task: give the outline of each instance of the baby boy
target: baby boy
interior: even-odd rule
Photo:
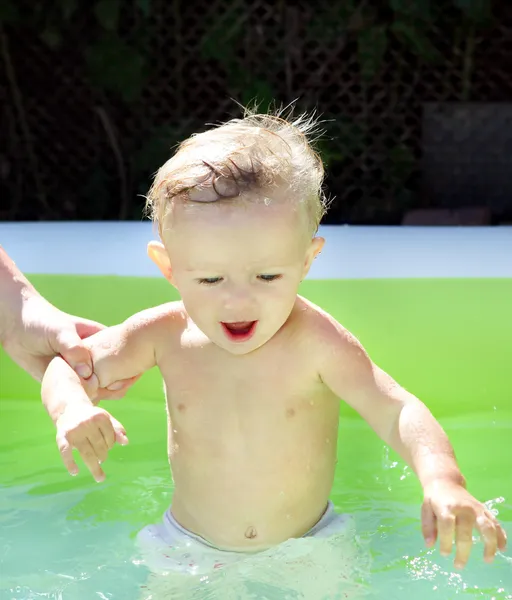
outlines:
[[[250,114],[189,138],[158,172],[147,199],[162,241],[149,243],[148,252],[165,277],[179,292],[182,300],[145,310],[119,325],[103,330],[86,341],[93,357],[94,376],[82,381],[61,357],[53,360],[44,374],[42,399],[56,426],[58,446],[68,471],[77,473],[72,451],[76,448],[97,482],[105,478],[101,466],[113,444],[128,442],[123,426],[94,402],[99,389],[159,366],[167,396],[169,458],[175,485],[172,506],[151,536],[170,546],[186,538],[191,552],[205,550],[213,568],[223,564],[223,556],[262,551],[296,537],[331,535],[345,527],[345,517],[335,512],[329,498],[335,470],[340,398],[356,410],[388,445],[398,452],[418,476],[423,489],[422,528],[426,544],[431,547],[439,537],[441,553],[448,555],[456,542],[455,565],[464,566],[471,550],[474,527],[483,537],[485,561],[492,561],[498,549],[504,550],[507,537],[491,512],[468,492],[447,437],[424,404],[373,363],[358,340],[329,314],[296,293],[325,240],[315,235],[326,205],[322,191],[323,165],[308,139],[316,124],[303,116],[294,121],[271,115]]]

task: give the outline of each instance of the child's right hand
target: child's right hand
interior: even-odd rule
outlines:
[[[123,426],[104,409],[85,403],[67,407],[63,414],[59,417],[56,423],[57,431],[56,439],[60,454],[67,469],[71,475],[77,475],[78,467],[73,458],[73,448],[77,449],[87,467],[97,482],[105,480],[105,474],[99,465],[106,460],[109,451],[116,442],[123,446],[129,443]]]

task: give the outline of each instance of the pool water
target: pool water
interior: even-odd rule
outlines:
[[[167,462],[165,408],[158,372],[147,373],[122,401],[112,401],[105,406],[125,425],[131,444],[114,448],[105,464],[106,482],[96,485],[83,466],[78,477],[70,478],[59,460],[52,424],[38,401],[39,387],[4,356],[0,356],[0,600],[25,600],[43,598],[70,600],[111,599],[133,600],[143,598],[149,574],[133,541],[138,531],[147,524],[157,522],[172,500],[172,485]],[[512,387],[506,376],[511,363],[512,322],[507,317],[512,300],[512,283],[506,280],[306,282],[302,292],[336,316],[361,339],[377,362],[427,403],[449,435],[471,492],[495,511],[512,537]],[[340,409],[339,459],[331,498],[339,511],[354,514],[363,554],[372,556],[368,581],[369,597],[389,600],[473,598],[512,600],[512,550],[498,555],[492,566],[482,562],[483,544],[476,544],[467,568],[459,572],[453,566],[453,558],[442,558],[437,549],[425,549],[420,528],[421,487],[410,470],[347,406]],[[169,300],[170,291],[164,281],[123,278],[51,277],[32,277],[39,290],[62,309],[113,324],[144,307]],[[164,596],[178,600],[245,598],[286,599],[272,591],[233,596],[234,585],[243,584],[241,572],[235,568],[228,574],[192,580],[185,591],[179,586]],[[279,553],[254,566],[279,576]],[[125,298],[122,306],[104,302],[104,298]],[[335,577],[332,564],[326,561],[325,577]],[[295,597],[323,599],[312,594]],[[345,598],[341,592],[328,598]]]
[[[172,488],[166,459],[163,404],[142,405],[143,400],[132,399],[116,404],[114,413],[132,433],[132,444],[114,449],[105,466],[107,481],[97,485],[84,471],[76,478],[71,478],[60,465],[46,415],[36,409],[33,401],[7,401],[2,401],[2,430],[7,432],[1,442],[2,484],[0,495],[1,543],[1,572],[0,599],[5,600],[26,600],[34,598],[81,600],[96,598],[139,598],[137,588],[146,584],[147,570],[140,564],[133,537],[145,524],[158,521],[171,500]],[[420,488],[410,470],[379,442],[364,424],[342,419],[339,446],[339,459],[332,499],[339,510],[355,514],[358,534],[368,542],[373,561],[371,587],[384,597],[403,599],[415,593],[418,598],[451,598],[457,595],[499,600],[512,598],[512,554],[499,555],[492,566],[483,563],[481,543],[474,548],[468,567],[461,572],[453,568],[452,560],[424,547],[420,532],[419,509],[421,498]],[[472,414],[463,419],[451,418],[441,421],[457,449],[472,492],[498,511],[501,520],[512,532],[512,488],[508,471],[500,469],[500,457],[510,445],[512,417],[511,413]],[[218,598],[224,597],[220,580]],[[209,591],[203,598],[216,597]]]

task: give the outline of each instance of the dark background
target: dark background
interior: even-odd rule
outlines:
[[[44,1],[0,0],[0,220],[139,219],[153,173],[170,155],[176,143],[210,124],[241,114],[235,100],[243,104],[257,100],[264,111],[274,100],[278,105],[296,101],[297,111],[316,109],[325,121],[319,148],[326,163],[328,194],[335,198],[325,223],[378,224],[419,223],[499,224],[512,223],[512,3],[504,0],[319,0],[315,2],[288,0],[91,0],[50,0]]]

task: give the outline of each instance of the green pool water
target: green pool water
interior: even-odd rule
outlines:
[[[156,370],[145,375],[122,401],[109,402],[107,408],[126,426],[131,445],[113,449],[105,466],[107,482],[97,485],[83,468],[79,477],[71,478],[62,466],[55,443],[53,426],[39,403],[39,386],[0,352],[0,600],[26,600],[40,598],[83,600],[99,598],[135,600],[148,577],[134,544],[135,534],[146,524],[158,521],[172,500],[172,485],[167,462],[165,409],[160,377]],[[449,435],[472,493],[497,511],[511,538],[512,534],[512,384],[509,372],[512,361],[512,279],[402,280],[305,281],[301,292],[330,312],[362,340],[374,360],[428,405]],[[420,531],[421,489],[413,474],[395,454],[386,447],[360,418],[343,404],[340,410],[339,461],[331,497],[338,510],[355,514],[358,533],[372,557],[369,597],[391,600],[427,599],[477,598],[501,600],[512,598],[512,552],[508,549],[490,565],[483,564],[481,543],[475,546],[467,569],[457,572],[450,559],[424,547]],[[37,288],[60,308],[112,325],[141,309],[176,298],[164,280],[152,279],[35,275],[31,277]],[[221,579],[206,587],[198,581],[199,597],[209,600],[226,596]],[[186,599],[177,593],[171,598]]]

